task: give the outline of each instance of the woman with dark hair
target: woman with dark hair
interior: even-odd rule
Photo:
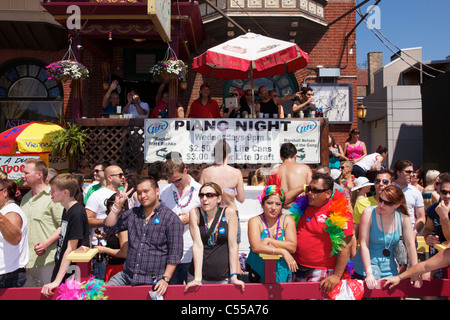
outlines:
[[[336,143],[334,137],[330,134],[328,137],[329,158],[329,167],[333,169],[339,169],[341,161],[342,160],[346,160],[342,149],[340,145]]]
[[[14,181],[7,179],[0,179],[0,288],[18,287],[22,287],[26,279],[26,274],[25,267],[29,261],[28,250],[27,225],[26,216],[19,206],[17,187]]]
[[[123,271],[123,267],[126,257],[128,249],[128,231],[123,231],[117,234],[102,234],[98,236],[103,236],[106,242],[106,246],[95,246],[98,250],[98,254],[105,256],[106,260],[105,278],[104,280],[106,284],[112,276],[121,271]],[[105,200],[106,210],[106,214],[108,215],[115,201],[116,195],[114,193],[111,197]],[[123,208],[121,208],[123,212],[128,210],[128,201],[126,201]]]
[[[213,182],[208,182],[203,184],[199,191],[200,207],[194,208],[190,211],[190,218],[189,222],[190,230],[193,240],[193,260],[188,275],[188,283],[185,288],[185,291],[192,287],[204,284],[219,284],[232,283],[239,286],[244,290],[244,283],[237,278],[239,265],[237,257],[238,253],[237,235],[238,227],[238,222],[235,210],[228,207],[222,208],[220,204],[222,200],[222,192],[220,186]]]
[[[415,243],[415,238],[404,195],[401,189],[391,184],[380,193],[378,206],[368,207],[363,211],[359,228],[360,232],[359,240],[360,246],[353,260],[354,264],[354,278],[360,279],[364,279],[366,284],[369,289],[375,288],[378,280],[386,277],[398,275],[399,266],[394,258],[394,247],[402,240],[406,246],[410,267],[418,263],[417,254]],[[414,282],[419,280],[417,277]]]
[[[259,282],[264,283],[265,268],[264,261],[259,254],[278,255],[283,256],[277,261],[276,274],[276,282],[292,282],[292,272],[296,272],[298,267],[293,255],[297,248],[297,232],[294,218],[290,215],[282,214],[282,207],[285,202],[285,195],[282,189],[274,185],[270,185],[265,187],[261,196],[261,204],[263,211],[260,215],[251,218],[248,223],[248,231],[249,241],[251,248],[246,263],[248,265],[250,282]]]
[[[215,100],[210,97],[210,88],[208,84],[204,83],[200,86],[200,91],[199,93],[200,97],[193,101],[187,114],[187,118],[221,118],[220,109],[218,104]]]
[[[366,146],[364,142],[359,140],[360,134],[360,130],[355,128],[350,131],[349,136],[344,145],[344,154],[347,159],[348,160],[352,161],[354,164],[367,155],[367,151]]]
[[[375,152],[366,156],[358,161],[358,162],[354,164],[353,168],[352,173],[356,178],[363,177],[367,177],[367,172],[370,170],[381,170],[382,164],[385,160],[387,156],[388,152],[386,147],[379,146]]]

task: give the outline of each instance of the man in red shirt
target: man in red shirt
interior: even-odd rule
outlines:
[[[320,287],[326,292],[331,291],[340,280],[344,272],[349,258],[350,250],[350,243],[353,233],[352,227],[353,223],[351,213],[345,205],[338,207],[345,211],[339,212],[345,222],[342,228],[343,234],[342,242],[346,244],[339,244],[337,254],[332,254],[333,246],[326,221],[330,216],[330,206],[332,205],[333,197],[340,196],[337,194],[333,195],[333,179],[326,174],[320,173],[314,173],[310,184],[306,189],[309,204],[299,220],[297,227],[297,248],[294,258],[299,265],[299,269],[295,274],[295,281],[300,282],[304,282],[321,281]]]
[[[200,88],[200,97],[194,101],[191,105],[190,110],[188,116],[190,118],[221,118],[219,106],[217,102],[210,97],[210,89],[208,84],[203,83]]]

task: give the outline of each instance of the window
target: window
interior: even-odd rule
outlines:
[[[60,82],[52,79],[47,79],[46,68],[46,64],[38,61],[23,60],[11,62],[0,69],[0,132],[15,126],[28,122],[39,120],[45,120],[57,123],[62,123],[63,113],[62,109],[63,105],[63,90]]]

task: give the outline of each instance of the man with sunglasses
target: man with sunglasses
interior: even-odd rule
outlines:
[[[425,225],[426,219],[425,207],[424,204],[423,197],[420,191],[411,184],[411,178],[414,171],[412,162],[408,160],[399,160],[394,164],[395,184],[401,188],[405,196],[407,205],[413,228],[416,233],[416,235],[420,233]]]
[[[359,234],[359,226],[362,214],[365,208],[371,206],[377,206],[381,192],[388,186],[394,184],[393,173],[389,170],[383,169],[376,174],[374,182],[375,194],[372,196],[360,199],[356,201],[353,212],[353,228],[356,239],[358,240]]]
[[[297,118],[301,116],[299,115],[300,111],[304,111],[304,118],[308,118],[311,111],[315,111],[317,109],[316,104],[312,103],[314,100],[313,93],[313,89],[310,87],[303,87],[301,90],[299,100],[300,103],[296,102],[293,106],[292,108],[294,115]]]
[[[305,191],[308,198],[308,207],[306,208],[297,225],[297,249],[294,256],[299,268],[295,275],[295,281],[300,282],[315,282],[320,281],[323,292],[330,292],[340,280],[345,270],[350,254],[350,244],[353,233],[351,212],[347,210],[346,214],[349,222],[343,227],[345,245],[341,245],[341,249],[336,255],[332,255],[332,243],[329,235],[326,231],[327,228],[325,223],[330,214],[328,211],[332,201],[334,182],[332,178],[328,175],[323,173],[314,173],[311,182]]]
[[[280,108],[279,106],[288,101],[293,99],[299,95],[299,93],[290,94],[283,97],[271,97],[269,91],[266,86],[261,86],[258,90],[260,101],[256,105],[255,109],[256,117],[267,118],[279,118],[282,113],[282,107]]]
[[[104,174],[105,168],[109,165],[106,163],[97,163],[92,171],[93,175],[93,183],[87,187],[85,189],[83,193],[84,200],[84,204],[86,204],[88,199],[92,193],[106,186],[105,176]]]
[[[98,245],[106,246],[106,241],[97,235],[103,233],[103,222],[106,217],[106,202],[112,195],[116,193],[119,188],[124,186],[125,180],[125,176],[122,169],[118,166],[112,165],[106,168],[104,172],[106,183],[104,187],[92,193],[88,199],[85,207],[88,218],[89,227],[91,228],[91,245],[94,247]],[[93,264],[93,275],[99,279],[103,280],[106,266],[105,261],[99,261],[94,257]]]
[[[192,250],[193,242],[189,228],[189,214],[192,208],[200,206],[200,200],[198,196],[201,185],[191,176],[187,173],[187,169],[181,158],[172,158],[164,163],[163,174],[168,178],[169,186],[160,193],[159,201],[174,212],[180,219],[183,224],[183,255],[180,263],[177,267],[171,279],[171,284],[182,284],[187,281],[188,272],[193,256]]]

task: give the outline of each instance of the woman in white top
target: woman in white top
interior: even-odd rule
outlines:
[[[354,164],[353,168],[352,173],[356,178],[363,177],[367,177],[367,171],[372,170],[379,170],[383,162],[387,156],[388,151],[386,147],[379,146],[376,151],[376,152],[368,155]]]
[[[29,260],[28,251],[27,226],[27,220],[25,215],[16,202],[18,200],[16,197],[17,187],[14,181],[6,179],[0,179],[0,288],[18,287],[22,287],[26,279],[25,267]]]

